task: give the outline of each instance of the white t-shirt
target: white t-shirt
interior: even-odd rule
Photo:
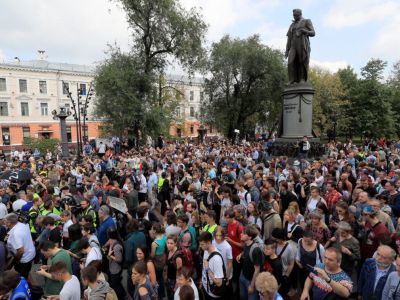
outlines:
[[[96,260],[102,260],[102,256],[101,251],[99,248],[95,247],[93,247],[87,255],[85,263],[85,267],[87,267],[91,261]]]
[[[72,275],[72,278],[66,282],[64,284],[59,296],[60,300],[81,300],[80,285],[79,281],[75,275]]]
[[[224,260],[225,269],[227,270],[228,268],[228,260],[232,260],[233,258],[232,252],[232,248],[230,244],[225,240],[221,243],[218,244],[215,239],[214,239],[212,243],[217,249],[221,254]],[[232,278],[232,274],[231,273],[228,279],[230,279]]]
[[[15,255],[16,251],[22,247],[24,248],[24,252],[21,258],[20,263],[27,263],[34,259],[36,253],[30,230],[29,225],[18,222],[9,232],[9,236],[7,242],[7,247],[10,252]]]
[[[209,271],[213,272],[214,276],[216,279],[220,279],[224,278],[223,267],[223,262],[222,258],[218,255],[214,255],[210,260],[208,263],[208,268],[205,267],[205,263],[209,256],[208,250],[204,252],[203,261],[202,282],[202,284],[207,294],[215,298],[219,298],[210,291],[210,286],[208,285],[207,276],[207,272]],[[210,280],[210,284],[212,284],[211,278]]]
[[[63,235],[64,237],[68,237],[69,236],[68,232],[68,228],[72,225],[73,225],[73,224],[72,220],[68,220],[63,226]]]
[[[28,203],[26,201],[22,199],[19,199],[14,202],[13,201],[12,207],[14,212],[18,211],[19,210],[26,204]]]
[[[8,213],[8,212],[7,208],[5,204],[0,202],[0,219],[3,219]]]
[[[191,280],[191,284],[190,285],[192,288],[194,292],[195,300],[199,300],[199,295],[198,290],[196,286],[193,281],[194,280]],[[177,287],[179,288],[175,291],[174,298],[174,300],[180,300],[179,293],[181,287]]]

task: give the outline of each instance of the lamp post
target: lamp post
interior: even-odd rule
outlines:
[[[53,119],[59,119],[60,121],[61,144],[62,150],[62,157],[65,158],[69,158],[68,144],[68,140],[66,126],[66,118],[72,114],[68,111],[62,106],[59,111],[55,110],[52,111]]]
[[[89,103],[89,101],[93,95],[94,91],[93,85],[93,81],[90,83],[89,90],[86,94],[86,98],[82,101],[82,89],[80,88],[78,83],[76,84],[77,94],[76,99],[74,99],[68,85],[63,81],[63,88],[65,88],[67,92],[67,97],[71,99],[73,112],[73,116],[76,124],[77,146],[77,155],[80,159],[83,148],[83,143],[87,140],[86,131],[87,110]],[[83,137],[82,134],[82,121],[81,117],[83,117]]]
[[[204,138],[207,130],[206,129],[204,125],[203,124],[199,126],[198,132],[199,144],[202,144],[204,142]]]

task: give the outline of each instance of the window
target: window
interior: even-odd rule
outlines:
[[[27,80],[23,79],[19,79],[19,89],[20,93],[27,93]]]
[[[3,127],[2,130],[3,145],[10,145],[10,131],[8,127]]]
[[[193,101],[194,99],[194,91],[190,91],[190,101]]]
[[[63,95],[68,95],[69,85],[69,83],[63,82],[62,85],[63,91]]]
[[[195,112],[194,107],[190,107],[190,117],[195,117]]]
[[[86,84],[80,84],[80,87],[81,95],[86,95]]]
[[[69,113],[70,109],[70,105],[71,104],[68,103],[64,104],[65,110],[67,114]]]
[[[47,82],[45,81],[39,81],[39,90],[40,94],[47,94]]]
[[[83,132],[83,138],[85,142],[88,138],[88,126],[86,125],[84,126],[82,126]]]
[[[204,99],[204,92],[200,92],[200,101],[202,102]]]
[[[181,107],[177,106],[175,112],[176,117],[180,117],[181,116],[180,112],[180,108]]]
[[[72,141],[72,131],[70,126],[68,126],[67,128],[66,126],[67,138],[68,142],[71,143]]]
[[[192,124],[190,127],[190,133],[193,134],[194,134],[194,127]]]
[[[8,103],[6,102],[0,102],[0,116],[8,116]]]
[[[48,114],[48,103],[41,103],[40,105],[41,111],[41,115],[43,116],[47,116]]]
[[[213,132],[213,128],[211,124],[209,127],[209,133],[212,133]]]
[[[24,127],[22,128],[23,132],[23,140],[25,144],[26,144],[26,143],[30,137],[30,128],[28,127]]]
[[[6,91],[6,78],[0,78],[0,91]]]
[[[21,115],[24,116],[29,116],[29,107],[27,102],[21,102]]]

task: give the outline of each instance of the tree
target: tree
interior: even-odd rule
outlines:
[[[286,73],[283,54],[266,46],[261,43],[258,34],[245,39],[233,39],[226,35],[218,42],[213,44],[208,64],[208,68],[211,75],[205,82],[205,90],[209,97],[208,101],[203,105],[202,112],[203,120],[210,124],[214,125],[221,131],[231,138],[235,129],[239,129],[242,135],[249,133],[253,133],[256,125],[269,125],[271,130],[276,129],[280,113],[282,88],[286,78]]]
[[[191,71],[201,67],[204,60],[205,52],[202,46],[204,42],[207,27],[201,18],[200,14],[194,9],[187,11],[182,8],[177,0],[115,0],[121,4],[127,15],[127,21],[132,30],[133,44],[131,53],[123,53],[116,47],[110,47],[110,57],[96,68],[95,84],[97,100],[96,104],[96,115],[108,120],[113,132],[120,133],[131,127],[130,131],[137,139],[140,134],[156,135],[166,130],[172,119],[175,101],[164,101],[160,97],[158,84],[166,66],[173,59],[180,63],[183,67]]]
[[[53,153],[56,149],[60,142],[58,139],[54,139],[34,138],[28,138],[24,139],[24,144],[26,147],[31,149],[32,151],[37,148],[40,151],[41,155],[45,155],[47,151],[48,150]]]

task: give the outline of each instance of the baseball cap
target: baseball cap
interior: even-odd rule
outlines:
[[[372,207],[368,205],[367,205],[363,208],[363,212],[362,210],[363,214],[375,215],[374,214],[376,213]]]

